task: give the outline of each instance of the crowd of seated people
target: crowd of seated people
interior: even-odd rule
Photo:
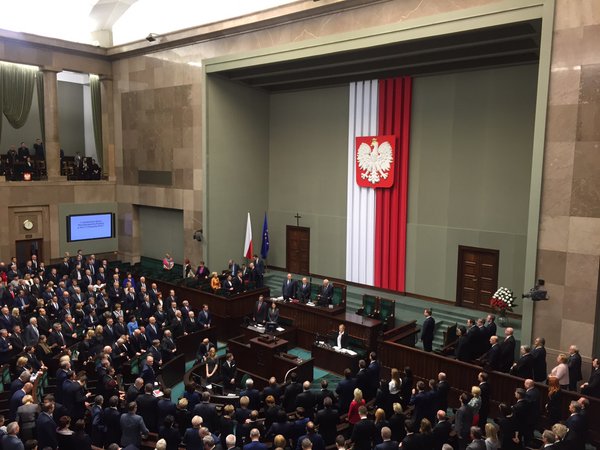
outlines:
[[[563,425],[558,421],[567,414],[556,400],[565,384],[557,370],[550,377],[548,399],[543,399],[532,378],[527,378],[512,398],[506,398],[496,414],[492,409],[487,371],[480,372],[470,393],[461,393],[456,411],[449,409],[451,394],[450,381],[443,372],[427,382],[414,379],[410,368],[392,369],[390,380],[383,380],[381,366],[374,352],[360,362],[356,374],[349,369],[333,391],[323,379],[320,390],[311,389],[311,383],[291,373],[289,382],[281,385],[273,377],[262,391],[255,388],[253,380],[247,379],[243,390],[238,390],[234,355],[217,359],[215,345],[205,338],[200,344],[197,357],[205,370],[199,379],[191,380],[180,399],[171,398],[171,390],[156,384],[162,366],[177,353],[176,337],[211,326],[211,315],[207,305],[197,312],[172,289],[164,299],[154,284],[147,285],[144,276],[136,277],[80,251],[74,256],[66,255],[59,265],[48,268],[34,256],[22,266],[14,257],[8,264],[0,262],[0,364],[10,366],[11,379],[5,429],[0,422],[0,442],[4,449],[42,448],[61,449],[121,448],[134,449],[150,443],[160,448],[216,449],[220,448],[252,450],[350,448],[358,450],[433,449],[511,449],[533,444],[535,430],[541,431],[543,444],[561,448],[583,450],[586,440],[588,398],[569,404],[568,418]],[[209,392],[200,392],[203,385],[218,382],[239,395],[239,406],[212,404]],[[138,376],[128,387],[120,380],[123,368],[136,359],[141,363]],[[598,389],[598,359],[594,359],[595,372],[582,389]],[[37,388],[46,373],[55,389],[45,395]],[[548,414],[540,415],[544,403]],[[162,396],[156,397],[156,389],[162,389]],[[517,361],[514,371],[524,366]]]

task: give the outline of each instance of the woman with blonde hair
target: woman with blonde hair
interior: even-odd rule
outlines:
[[[211,287],[211,288],[215,293],[219,290],[221,289],[221,283],[218,277],[218,276],[217,272],[213,272],[212,275],[210,283]]]
[[[550,426],[556,423],[560,422],[561,416],[562,392],[557,376],[548,376],[548,398],[545,407],[548,423]]]
[[[352,425],[360,421],[360,416],[358,412],[359,407],[365,405],[365,401],[361,389],[355,388],[353,392],[354,398],[350,404],[348,412],[348,416],[347,421]]]
[[[11,315],[13,319],[13,327],[16,325],[22,326],[20,327],[23,328],[22,320],[19,309],[15,307],[11,311]],[[6,330],[9,331],[13,331],[11,330]]]
[[[561,389],[568,389],[569,385],[569,372],[567,363],[568,359],[567,355],[561,352],[557,357],[557,365],[552,370],[549,376],[553,376],[557,377]]]
[[[211,384],[217,381],[218,377],[218,359],[216,353],[216,349],[213,347],[211,347],[208,352],[206,359],[206,363],[205,368],[206,374],[207,384]]]
[[[471,408],[473,415],[473,426],[477,426],[479,419],[479,412],[481,405],[481,389],[477,386],[472,386],[471,391],[472,399],[468,402],[468,406]]]
[[[388,384],[389,388],[389,392],[392,398],[392,402],[400,402],[400,394],[401,390],[402,382],[399,375],[399,370],[396,368],[391,368],[391,378]]]
[[[486,446],[486,450],[499,450],[500,444],[498,437],[498,430],[496,426],[492,423],[485,423],[485,435],[486,437],[485,442]]]
[[[386,415],[384,409],[380,408],[375,410],[374,421],[376,432],[373,441],[374,446],[383,442],[383,439],[381,435],[381,431],[383,427],[390,427],[389,423],[386,419]]]
[[[20,376],[22,372],[26,370],[26,366],[28,361],[27,357],[23,356],[22,356],[17,359],[15,367],[15,376],[18,377]]]
[[[419,433],[421,438],[420,443],[420,448],[425,449],[429,449],[434,448],[434,438],[432,432],[432,424],[427,418],[423,418],[420,423],[419,429]]]
[[[34,439],[36,422],[37,417],[40,411],[40,406],[33,401],[33,397],[30,395],[25,395],[22,400],[22,405],[17,408],[16,416],[16,420],[19,424],[20,428],[20,436],[23,441]]]

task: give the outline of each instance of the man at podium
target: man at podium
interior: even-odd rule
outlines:
[[[296,282],[292,278],[292,274],[288,272],[287,279],[283,281],[282,290],[282,295],[284,300],[287,301],[296,297]]]
[[[340,324],[339,326],[338,333],[336,337],[336,341],[335,346],[339,347],[340,348],[347,348],[348,346],[348,342],[349,338],[348,335],[345,330],[345,326],[344,324]]]
[[[253,314],[253,319],[255,323],[259,324],[263,324],[266,322],[267,318],[268,307],[264,299],[263,295],[260,295],[258,300],[256,303]]]
[[[322,285],[319,290],[317,298],[317,305],[322,306],[327,306],[331,304],[333,295],[333,287],[330,283],[328,279],[324,279]]]

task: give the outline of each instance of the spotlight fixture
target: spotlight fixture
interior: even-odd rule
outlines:
[[[154,33],[149,33],[147,37],[146,38],[147,41],[153,43],[151,42],[155,42],[159,36],[158,34]]]

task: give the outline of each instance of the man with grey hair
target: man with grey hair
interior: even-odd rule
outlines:
[[[569,346],[569,355],[567,364],[569,371],[569,390],[573,391],[577,391],[577,383],[583,379],[581,367],[582,367],[582,360],[578,348],[574,345]]]
[[[254,383],[253,379],[249,378],[246,381],[246,389],[240,392],[240,397],[247,396],[250,402],[248,406],[250,410],[258,410],[260,407],[260,392],[254,388]]]
[[[12,422],[7,425],[6,434],[2,439],[2,448],[8,450],[24,450],[24,446],[22,441],[18,436],[20,430],[19,426],[17,422]]]
[[[208,435],[204,436],[202,440],[204,450],[213,450],[215,447],[215,442],[213,438],[209,433]]]
[[[576,401],[570,401],[569,408],[570,415],[566,422],[568,432],[564,440],[569,442],[569,448],[581,449],[585,448],[586,436],[587,431],[585,418],[582,413],[582,406]]]
[[[250,432],[250,436],[251,442],[245,445],[244,444],[243,450],[267,450],[267,446],[259,441],[260,437],[260,433],[258,429],[257,428],[253,428]]]
[[[236,447],[236,437],[234,434],[231,434],[227,435],[225,440],[226,446],[226,450],[240,450],[239,447]]]
[[[27,370],[24,370],[17,379],[13,380],[10,385],[10,396],[12,396],[17,390],[22,389],[25,384],[25,383],[29,382],[31,377],[31,373]]]
[[[398,450],[398,442],[391,440],[392,433],[390,427],[384,426],[381,430],[382,443],[376,445],[374,450]]]
[[[542,441],[544,445],[543,448],[548,450],[554,448],[554,444],[556,440],[554,433],[550,430],[544,430],[542,434]]]

